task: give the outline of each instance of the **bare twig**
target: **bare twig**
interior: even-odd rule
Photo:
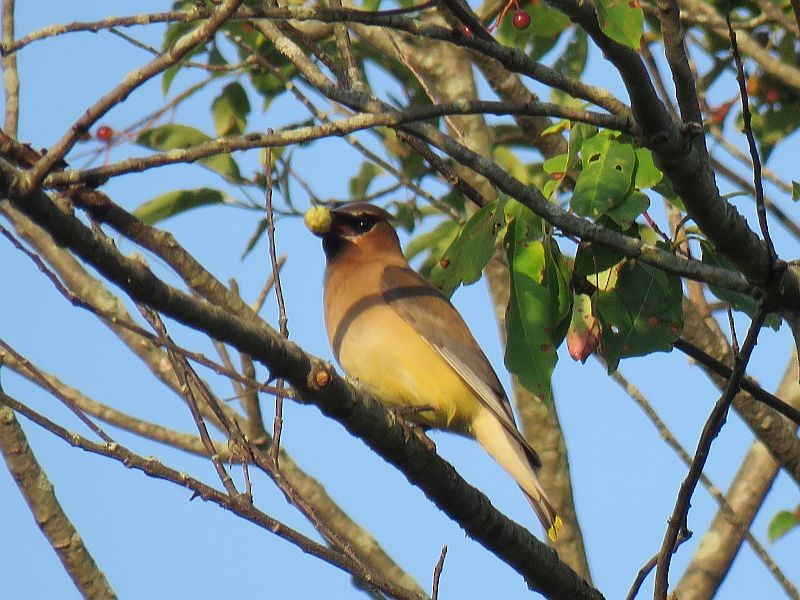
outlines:
[[[114,440],[101,428],[88,417],[84,413],[70,398],[62,394],[60,390],[52,386],[45,376],[31,363],[19,354],[8,344],[4,340],[0,338],[0,348],[11,355],[26,368],[42,387],[46,389],[63,403],[82,422],[94,433],[101,439],[107,443],[114,443]]]
[[[182,392],[193,418],[202,442],[212,462],[220,480],[229,495],[233,496],[240,495],[234,483],[222,464],[217,451],[207,429],[195,397],[195,390],[199,388],[201,390],[205,387],[194,374],[190,374],[191,368],[184,357],[168,349],[167,353],[174,372],[180,384]],[[164,323],[156,312],[145,307],[140,307],[140,311],[159,335],[165,339],[169,337]]]
[[[316,542],[260,511],[240,497],[230,496],[186,474],[166,466],[152,457],[146,458],[132,452],[120,444],[96,443],[69,431],[32,410],[0,390],[0,404],[4,404],[71,445],[79,447],[88,452],[104,456],[120,462],[127,468],[138,470],[153,478],[165,480],[190,490],[198,497],[215,504],[299,547],[304,551],[357,577],[368,584],[394,597],[412,600],[418,597],[364,569],[358,562],[352,560],[340,552]]]
[[[208,41],[242,2],[242,0],[224,0],[204,24],[181,37],[175,44],[173,48],[163,53],[146,65],[132,72],[118,86],[87,109],[82,115],[36,164],[20,184],[22,193],[29,193],[38,188],[43,180],[58,163],[62,160],[84,132],[88,131],[93,124],[135,89],[177,62],[194,48]]]
[[[705,474],[701,474],[700,481],[709,493],[717,502],[720,508],[718,516],[740,533],[742,538],[746,539],[755,553],[791,598],[797,598],[797,591],[766,550],[750,532],[746,521],[728,500]],[[678,456],[687,467],[691,467],[692,459],[638,388],[623,376],[619,371],[615,371],[610,377],[621,386],[632,400],[639,406],[654,426],[663,440]],[[627,598],[633,599],[644,578],[637,578]],[[760,448],[762,456],[767,454],[764,445],[757,441],[752,448]],[[770,456],[768,460],[775,464],[775,473],[777,473],[777,464]],[[791,381],[788,370],[784,382]],[[749,498],[751,494],[749,489],[744,495]],[[735,555],[736,550],[730,550],[731,557]],[[783,383],[780,388],[785,389]],[[759,473],[759,480],[763,476]]]
[[[738,391],[760,331],[767,314],[767,309],[762,301],[752,321],[740,353],[735,359],[733,372],[727,383],[724,391],[708,418],[701,435],[692,465],[680,488],[673,512],[669,520],[657,563],[655,587],[655,598],[660,599],[666,598],[668,586],[668,576],[670,560],[676,545],[680,530],[686,529],[686,519],[691,498],[709,454],[711,445],[723,426],[731,403]]]
[[[265,165],[266,186],[265,193],[265,204],[267,216],[267,233],[269,245],[269,255],[272,273],[276,294],[276,298],[279,314],[278,324],[281,335],[288,339],[289,334],[287,325],[288,321],[280,277],[280,269],[276,253],[275,234],[275,224],[272,200],[273,196],[272,173],[272,152],[268,149]],[[273,424],[273,437],[271,451],[271,457],[277,469],[279,465],[278,461],[280,446],[280,442],[283,423],[283,397],[278,393],[275,397],[275,414]],[[280,378],[275,384],[280,391],[285,383]]]
[[[756,207],[760,228],[774,269],[777,259],[777,254],[768,228],[766,211],[764,199],[763,183],[761,173],[762,166],[755,138],[752,130],[751,119],[747,89],[747,85],[742,62],[739,52],[736,34],[731,26],[730,15],[726,13],[726,19],[732,54],[736,65],[737,75],[737,80],[741,97],[744,132],[747,140],[753,166],[753,179],[755,190],[755,197]]]
[[[432,591],[431,600],[438,600],[440,578],[443,570],[445,558],[447,553],[448,548],[445,544],[441,551],[440,556],[434,569],[433,576]]]
[[[642,584],[646,578],[656,565],[661,553],[656,553],[646,562],[638,572],[626,597],[626,600],[633,600],[638,594]],[[672,552],[674,554],[683,543],[692,538],[692,532],[682,528],[680,531]]]

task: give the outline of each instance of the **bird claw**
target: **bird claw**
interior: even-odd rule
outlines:
[[[428,451],[436,453],[436,446],[434,442],[426,433],[423,427],[408,421],[404,416],[432,409],[428,405],[420,407],[406,407],[396,408],[392,411],[395,417],[396,422],[400,427],[403,433],[404,440],[407,444],[412,437],[416,437],[425,446]]]

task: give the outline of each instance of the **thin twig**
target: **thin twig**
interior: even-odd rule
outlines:
[[[731,347],[734,357],[738,356],[740,351],[740,347],[737,336],[736,331],[732,308],[729,304],[726,311],[731,335]]]
[[[741,58],[739,53],[736,34],[731,24],[730,14],[726,12],[726,18],[732,53],[736,66],[738,82],[742,106],[743,128],[748,144],[753,166],[753,177],[755,192],[756,209],[761,232],[769,254],[773,268],[778,258],[768,227],[767,216],[764,199],[763,183],[761,173],[762,166],[755,138],[752,129],[746,79]]]
[[[280,277],[280,270],[276,253],[274,212],[272,202],[273,192],[272,169],[273,163],[271,149],[267,149],[265,165],[266,188],[265,193],[265,204],[267,216],[267,233],[269,245],[269,255],[276,294],[276,298],[279,314],[278,322],[281,335],[288,339],[289,334],[287,325],[288,321]],[[275,414],[273,422],[273,437],[271,451],[271,456],[276,469],[280,468],[278,461],[283,420],[283,398],[279,393],[275,398]],[[280,391],[285,383],[280,378],[275,384]]]
[[[638,572],[636,577],[626,597],[626,600],[632,600],[637,596],[644,581],[656,565],[660,554],[656,552]],[[673,550],[673,555],[681,545],[692,537],[692,532],[684,529],[683,528],[680,532]]]
[[[740,531],[743,538],[747,540],[754,552],[762,561],[767,569],[791,598],[798,598],[797,591],[766,550],[750,532],[743,518],[736,512],[727,499],[705,474],[701,474],[700,480],[703,485],[720,506],[720,510],[727,522]],[[622,387],[630,398],[639,406],[656,429],[659,435],[665,442],[678,456],[687,467],[691,466],[692,458],[679,442],[639,389],[623,376],[619,370],[610,375],[612,379]],[[634,582],[628,597],[633,598],[637,592],[636,587],[641,585],[642,581]]]
[[[232,496],[240,495],[232,479],[223,466],[204,421],[195,397],[195,388],[190,381],[189,372],[191,368],[184,357],[168,349],[167,354],[174,373],[180,385],[182,394],[195,422],[202,442],[226,491]],[[140,311],[159,335],[166,339],[169,337],[166,327],[160,317],[155,311],[140,305]],[[192,378],[196,380],[200,378]]]
[[[182,472],[165,466],[153,457],[145,458],[116,443],[95,443],[58,425],[0,390],[0,402],[71,445],[91,453],[101,455],[118,461],[128,468],[138,470],[153,478],[164,480],[193,491],[194,496],[213,503],[295,545],[304,551],[359,578],[371,586],[381,590],[392,597],[413,599],[417,597],[385,579],[339,551],[316,542],[257,509],[240,497],[232,497]]]
[[[181,37],[169,51],[163,53],[147,64],[132,72],[117,86],[88,108],[36,164],[30,171],[21,187],[28,193],[39,188],[43,180],[50,172],[66,155],[80,138],[94,123],[125,98],[135,89],[176,63],[197,46],[206,43],[240,5],[243,0],[223,0],[222,4],[217,8],[209,19],[199,27]]]
[[[40,386],[48,390],[51,394],[57,398],[93,432],[106,443],[114,443],[114,441],[103,429],[96,424],[68,397],[50,383],[45,375],[41,373],[38,368],[22,356],[0,337],[0,348],[10,354],[30,372],[32,376],[36,379]]]
[[[273,273],[270,273],[260,291],[258,296],[251,306],[254,313],[259,313],[264,304],[269,293],[273,288],[275,284],[275,278]],[[278,257],[277,268],[278,274],[285,264],[288,257],[285,254]]]
[[[692,465],[679,490],[674,509],[669,521],[657,562],[655,586],[655,599],[665,599],[668,587],[668,576],[671,557],[676,545],[680,530],[686,529],[686,521],[691,499],[709,454],[711,446],[725,422],[730,405],[738,391],[767,313],[766,304],[762,301],[751,323],[740,354],[735,357],[734,368],[722,394],[708,418],[699,440]]]
[[[740,388],[747,392],[757,401],[771,408],[800,426],[800,411],[758,385],[752,380],[746,377],[740,383]],[[701,364],[710,371],[717,375],[726,379],[730,379],[733,371],[729,366],[716,359],[695,345],[681,338],[672,343],[674,347]]]
[[[445,558],[448,550],[447,545],[444,545],[441,551],[440,556],[434,569],[433,576],[432,593],[431,600],[438,600],[440,578],[443,570]]]

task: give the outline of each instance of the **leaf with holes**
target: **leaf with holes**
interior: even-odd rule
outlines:
[[[455,239],[438,262],[433,267],[430,274],[430,281],[446,295],[450,296],[462,284],[468,285],[477,281],[480,277],[494,250],[496,236],[505,223],[504,210],[505,200],[499,200],[481,208],[463,226]]]
[[[571,207],[577,214],[595,219],[603,215],[613,207],[622,202],[632,189],[636,160],[633,149],[630,144],[623,144],[601,133],[585,141],[581,149],[583,169],[578,178],[571,198]]]
[[[636,260],[627,260],[615,267],[616,281],[604,289],[598,289],[595,307],[603,329],[601,353],[608,365],[609,372],[615,371],[621,358],[644,355],[657,351],[669,351],[682,330],[682,290],[679,278]]]

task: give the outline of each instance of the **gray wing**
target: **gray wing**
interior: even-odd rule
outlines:
[[[530,462],[537,468],[542,464],[539,457],[523,438],[516,426],[511,405],[494,370],[472,335],[463,319],[445,296],[425,279],[409,267],[387,266],[382,275],[381,289],[387,304],[415,329],[426,342],[443,358],[473,391],[482,404],[492,412],[515,439],[522,444]]]

